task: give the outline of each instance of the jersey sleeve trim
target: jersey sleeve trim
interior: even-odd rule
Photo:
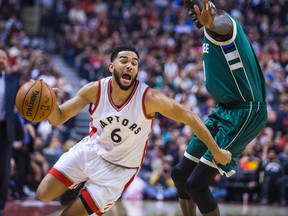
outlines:
[[[98,83],[98,92],[97,97],[95,103],[96,104],[90,104],[89,108],[89,112],[91,116],[95,111],[98,106],[100,100],[101,92],[101,80],[99,80]]]
[[[207,39],[214,44],[219,46],[223,46],[227,45],[231,43],[235,40],[237,33],[237,25],[235,21],[228,15],[231,20],[233,24],[233,34],[231,38],[232,39],[230,39],[226,41],[218,41],[212,38],[207,32],[205,28],[204,29],[204,34]]]

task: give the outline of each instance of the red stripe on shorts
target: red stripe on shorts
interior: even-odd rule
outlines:
[[[123,191],[122,192],[123,195],[124,191],[126,191],[126,189],[130,186],[134,179],[139,169],[140,168],[137,168],[135,173],[124,187]]]
[[[54,168],[53,168],[49,170],[50,175],[51,174],[60,181],[67,187],[71,187],[69,186],[73,185],[73,182],[63,174],[61,172]]]
[[[97,215],[101,216],[106,212],[100,212],[100,211],[98,207],[95,203],[93,199],[90,195],[86,188],[84,188],[81,192],[81,194],[87,203],[89,207],[90,207],[92,211],[96,213]]]

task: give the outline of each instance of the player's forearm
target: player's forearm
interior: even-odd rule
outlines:
[[[51,125],[56,126],[58,126],[64,123],[75,115],[74,113],[72,114],[71,112],[67,112],[65,107],[62,106],[65,104],[61,104],[63,105],[56,106],[55,110],[51,113],[47,119]]]
[[[214,156],[219,154],[220,153],[220,149],[219,147],[213,138],[208,130],[204,124],[204,127],[201,127],[200,130],[195,130],[194,128],[194,132],[200,140],[204,143]]]
[[[58,105],[57,105],[54,111],[49,115],[47,119],[51,125],[56,126],[60,125],[66,121],[61,117],[61,110]]]
[[[203,140],[203,142],[211,152],[213,155],[217,155],[220,151],[220,149],[219,147],[213,138],[211,134],[206,126],[199,117],[195,114],[193,118],[193,124],[190,125],[193,131],[202,142]]]
[[[49,115],[48,119],[49,123],[55,126],[61,125],[62,124],[79,113],[83,108],[87,105],[88,101],[76,96],[76,97],[73,98],[60,105],[57,105],[55,110]]]

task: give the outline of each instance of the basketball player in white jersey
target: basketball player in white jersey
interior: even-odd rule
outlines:
[[[211,151],[217,163],[228,164],[232,158],[230,152],[220,149],[199,117],[194,113],[158,91],[137,80],[139,55],[133,46],[127,45],[121,45],[113,50],[109,67],[112,76],[87,84],[79,90],[75,97],[61,105],[48,117],[49,122],[56,127],[79,113],[86,105],[90,104],[89,110],[91,117],[90,134],[64,154],[44,178],[37,189],[37,197],[44,202],[52,200],[79,183],[86,181],[85,187],[81,191],[80,196],[62,212],[62,215],[76,216],[93,214],[102,215],[109,210],[131,183],[143,162],[154,118],[157,112],[176,121],[189,125],[194,132],[207,146]]]

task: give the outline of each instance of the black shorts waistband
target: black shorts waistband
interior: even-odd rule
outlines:
[[[251,106],[256,108],[265,107],[266,107],[266,102],[259,102],[261,101],[255,102],[250,101],[248,102],[236,102],[223,104],[219,104],[219,106],[226,108],[233,109],[246,108],[250,108]]]

